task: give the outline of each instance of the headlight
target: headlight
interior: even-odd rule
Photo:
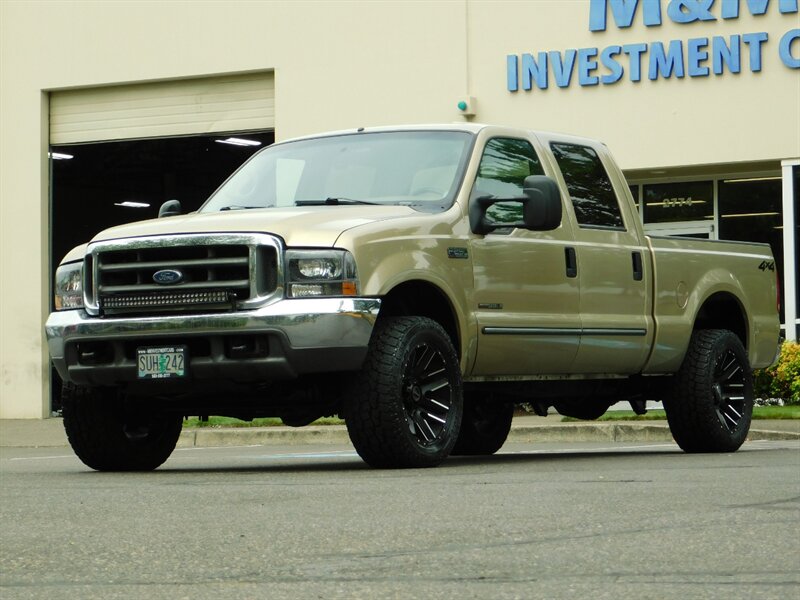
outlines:
[[[65,310],[83,308],[82,285],[82,262],[75,262],[59,266],[55,275],[54,296],[55,310]]]
[[[354,296],[358,294],[358,286],[355,262],[351,254],[344,250],[288,250],[286,254],[287,276],[287,293],[289,297],[299,298],[306,297],[341,296]]]

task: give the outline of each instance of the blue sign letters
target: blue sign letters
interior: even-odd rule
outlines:
[[[754,73],[762,70],[764,48],[769,42],[768,32],[750,32],[729,36],[702,37],[664,42],[639,43],[575,49],[542,51],[535,54],[508,55],[506,61],[508,91],[547,89],[552,79],[559,88],[568,88],[575,78],[580,86],[612,85],[626,78],[632,82],[640,82],[644,72],[649,80],[677,78],[719,76],[727,72],[739,74],[742,70],[742,55],[747,56],[747,68]],[[606,32],[610,20],[619,28],[630,28],[639,18],[646,27],[660,27],[665,19],[681,24],[739,18],[743,3],[750,14],[756,16],[766,14],[770,4],[768,0],[668,0],[589,0],[589,30],[595,32]],[[787,68],[800,70],[800,29],[790,29],[778,42],[778,56]],[[781,14],[798,14],[798,0],[772,0]]]

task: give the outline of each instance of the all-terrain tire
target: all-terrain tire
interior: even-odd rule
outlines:
[[[377,323],[371,339],[368,354],[361,371],[355,376],[343,402],[344,415],[350,439],[359,455],[369,466],[383,468],[412,468],[437,466],[449,455],[457,439],[463,412],[462,383],[459,361],[450,338],[438,323],[425,317],[387,317]]]
[[[457,440],[452,452],[453,455],[491,455],[498,451],[506,441],[511,427],[514,411],[513,403],[502,401],[486,395],[475,393],[464,393],[464,413],[460,430]]]
[[[82,462],[91,468],[100,471],[149,471],[155,469],[167,460],[174,449],[182,428],[182,419],[180,415],[150,413],[141,415],[132,420],[130,415],[126,415],[123,399],[116,390],[109,388],[88,388],[65,383],[62,390],[63,422],[70,445]]]
[[[746,439],[751,422],[754,399],[752,373],[746,351],[738,337],[729,330],[710,329],[695,331],[691,338],[690,345],[680,369],[674,378],[671,395],[664,404],[670,429],[674,439],[683,450],[690,453],[711,452],[731,452],[737,450]]]

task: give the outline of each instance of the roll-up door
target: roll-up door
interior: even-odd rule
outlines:
[[[111,140],[133,139],[239,131],[273,129],[274,125],[274,77],[272,72],[255,73],[81,89],[52,92],[50,100],[50,141],[52,145]]]

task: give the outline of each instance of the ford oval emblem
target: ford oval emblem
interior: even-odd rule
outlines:
[[[185,278],[182,272],[174,269],[163,269],[154,273],[152,277],[153,281],[162,285],[171,285],[179,283]]]

